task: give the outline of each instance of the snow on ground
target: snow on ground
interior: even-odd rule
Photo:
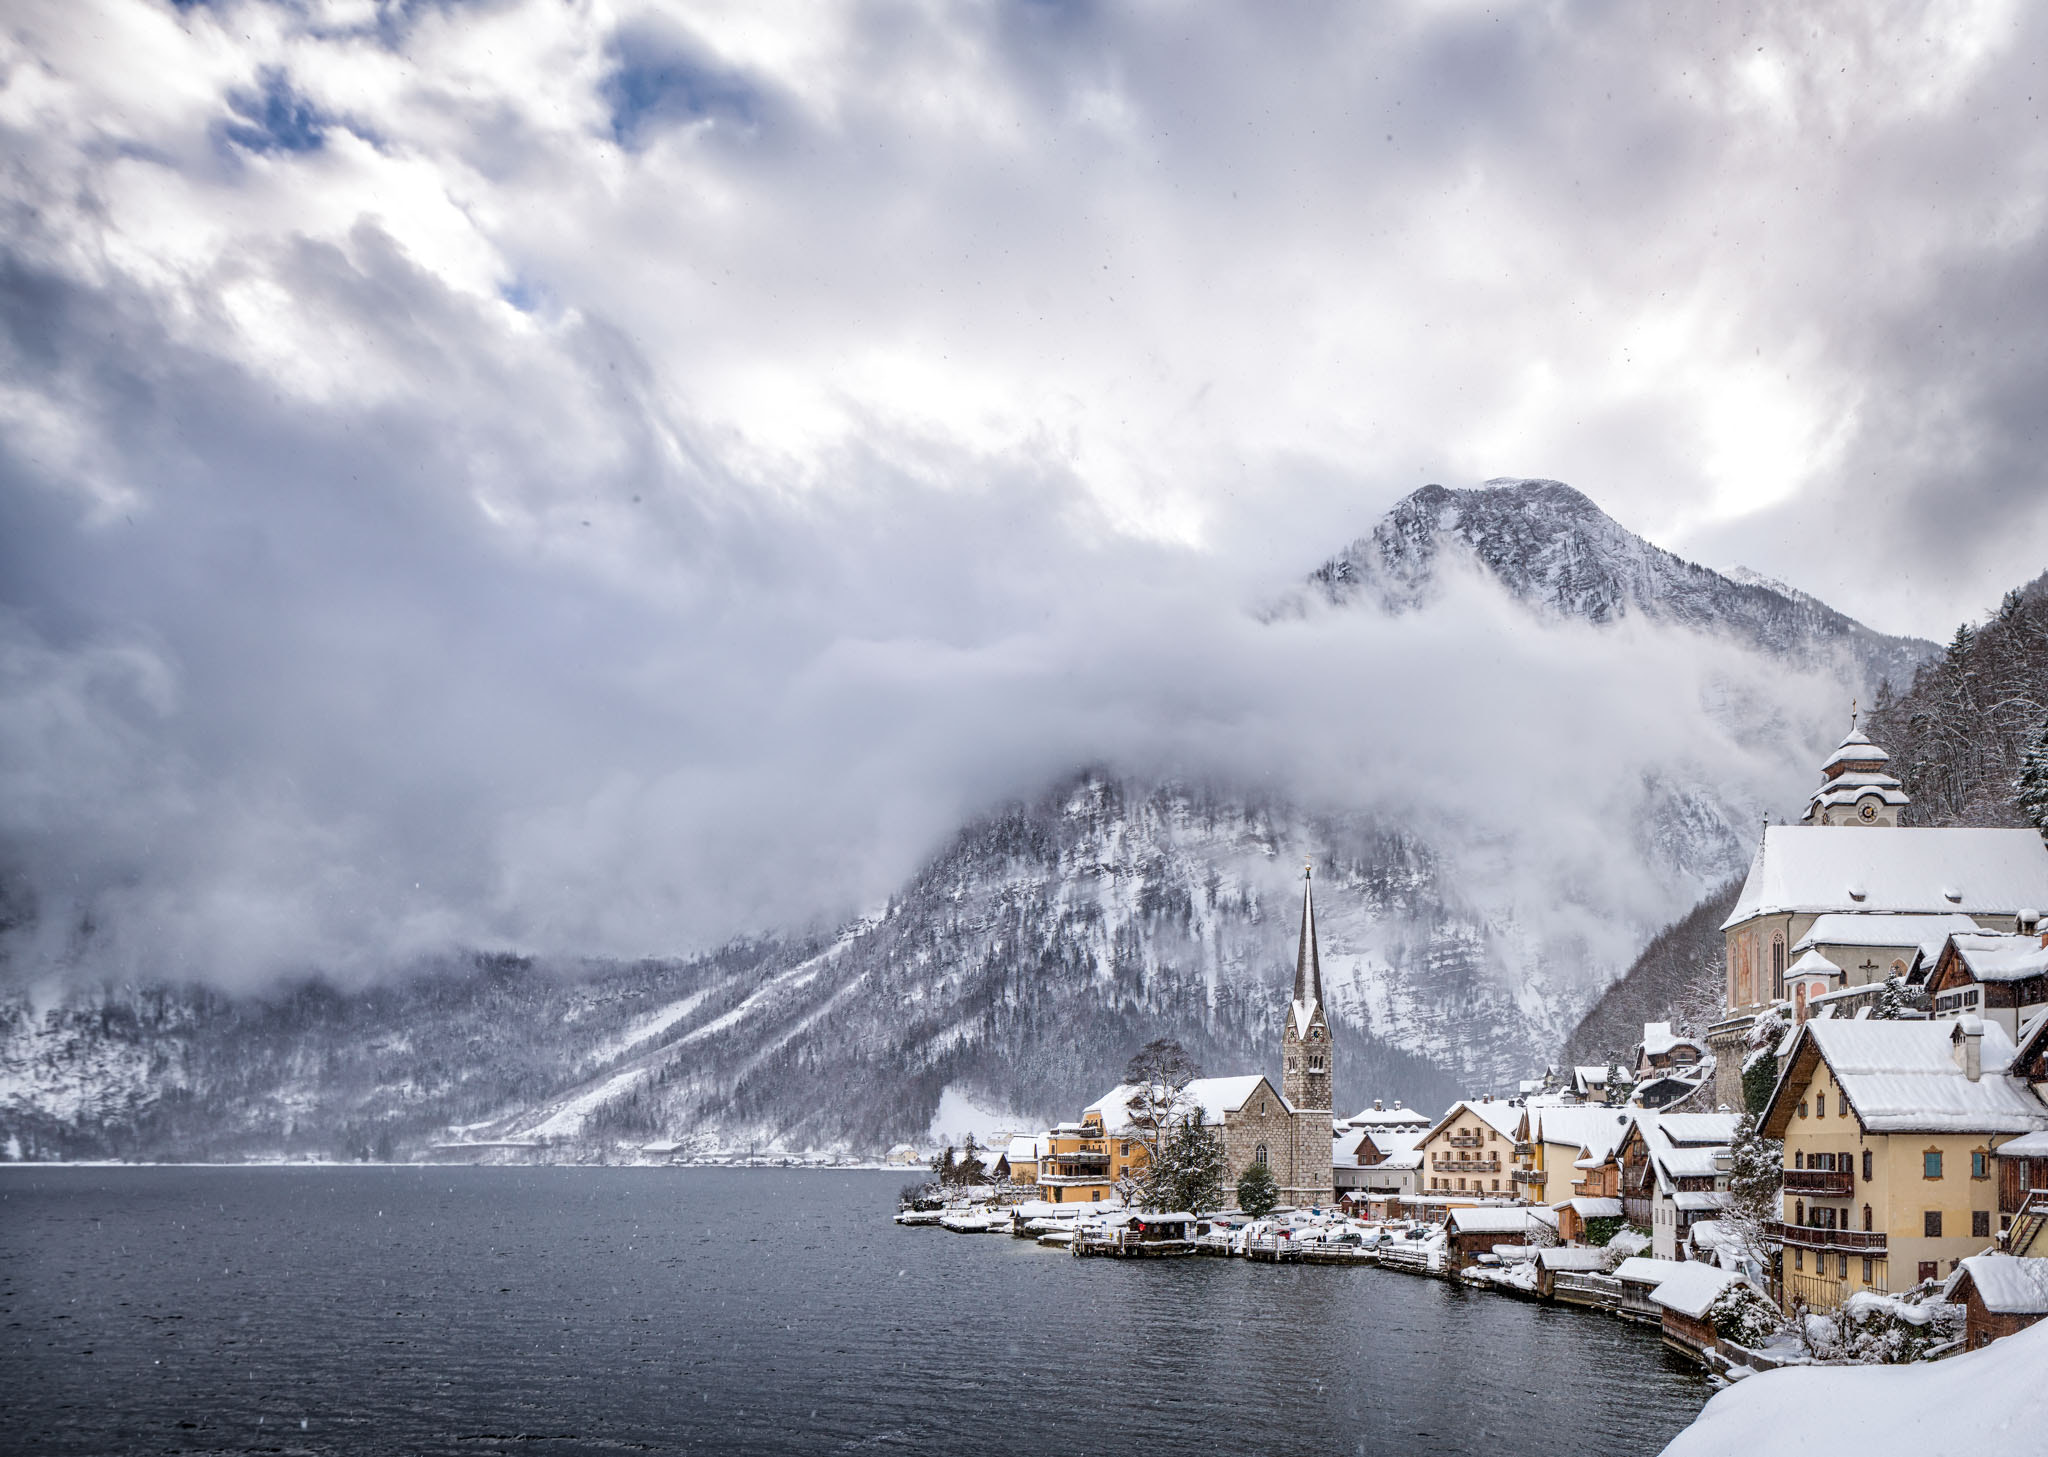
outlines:
[[[1897,1366],[1799,1367],[1765,1372],[1743,1380],[1712,1398],[1699,1417],[1664,1450],[1663,1457],[1727,1457],[1731,1454],[1799,1453],[1801,1457],[2039,1457],[2048,1447],[2048,1321],[1975,1351],[1935,1363]]]

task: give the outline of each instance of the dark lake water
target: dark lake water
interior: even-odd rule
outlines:
[[[0,1448],[32,1453],[1027,1452],[1036,1454],[1407,1453],[1594,1457],[1654,1453],[1698,1412],[1709,1388],[1643,1327],[1375,1269],[1262,1267],[1235,1260],[1083,1261],[1019,1240],[893,1226],[897,1174],[660,1169],[294,1168],[30,1169],[0,1169]]]

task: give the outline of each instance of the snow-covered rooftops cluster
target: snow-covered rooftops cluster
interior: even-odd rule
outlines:
[[[1839,834],[1820,826],[1772,826],[1767,828],[1735,906],[1721,928],[1726,930],[1764,914],[1886,912],[2015,916],[2022,908],[2048,903],[2048,843],[2030,829],[1930,828],[1884,834]]]

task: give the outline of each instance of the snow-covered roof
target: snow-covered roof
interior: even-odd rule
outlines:
[[[1531,1226],[1536,1211],[1526,1207],[1466,1207],[1450,1209],[1448,1217],[1449,1223],[1461,1233],[1525,1233]]]
[[[2048,1258],[2017,1257],[2001,1253],[1987,1253],[1964,1258],[1962,1264],[1986,1309],[1999,1314],[2048,1314]]]
[[[1889,761],[1890,756],[1887,751],[1876,745],[1859,730],[1853,730],[1822,763],[1823,771],[1845,763],[1884,763]]]
[[[1839,978],[1843,973],[1837,965],[1818,950],[1809,950],[1789,967],[1786,976],[1791,977],[1819,976],[1829,978]]]
[[[1411,1150],[1390,1154],[1378,1163],[1364,1166],[1368,1170],[1402,1171],[1419,1169],[1424,1163],[1425,1155],[1419,1151]]]
[[[1703,1145],[1724,1146],[1732,1140],[1739,1120],[1734,1113],[1663,1113],[1655,1116],[1659,1130],[1669,1142],[1675,1145]]]
[[[1724,1290],[1743,1279],[1739,1273],[1699,1262],[1687,1261],[1677,1265],[1676,1269],[1650,1293],[1654,1303],[1694,1319],[1702,1318]]]
[[[1653,1057],[1665,1055],[1682,1045],[1704,1051],[1703,1045],[1694,1039],[1675,1033],[1671,1023],[1667,1022],[1644,1023],[1643,1035],[1641,1047],[1644,1054]]]
[[[1724,1210],[1730,1207],[1731,1194],[1719,1191],[1678,1191],[1671,1196],[1674,1206],[1682,1212],[1702,1212]]]
[[[1545,1269],[1571,1271],[1604,1271],[1609,1257],[1605,1250],[1581,1246],[1552,1246],[1538,1249],[1535,1256],[1538,1263]]]
[[[1196,1079],[1186,1085],[1182,1093],[1202,1107],[1206,1122],[1213,1124],[1222,1124],[1225,1113],[1239,1111],[1262,1084],[1266,1084],[1283,1111],[1292,1112],[1292,1105],[1259,1074],[1229,1077]]]
[[[1876,911],[1922,913],[1961,912],[1976,915],[2012,915],[2024,907],[2048,903],[2048,846],[2034,830],[1967,828],[1878,828],[1870,833],[1823,826],[1769,826],[1763,838],[1735,906],[1721,928],[1725,930],[1763,914]]]
[[[1682,1262],[1641,1256],[1633,1256],[1626,1259],[1612,1272],[1615,1277],[1626,1282],[1654,1286],[1660,1284],[1674,1271],[1682,1267]]]
[[[1556,1208],[1568,1207],[1575,1211],[1582,1219],[1617,1218],[1622,1216],[1623,1210],[1621,1201],[1617,1198],[1588,1197],[1580,1196],[1559,1203]]]
[[[1040,1156],[1040,1137],[1031,1135],[1016,1135],[1009,1141],[1006,1156],[1013,1164],[1036,1161]]]
[[[1461,1112],[1469,1111],[1504,1137],[1514,1139],[1520,1124],[1523,1110],[1503,1100],[1485,1100],[1467,1099],[1454,1104],[1428,1132],[1432,1136],[1454,1122]]]
[[[1202,1107],[1205,1122],[1220,1126],[1226,1113],[1239,1110],[1263,1082],[1270,1086],[1263,1075],[1252,1074],[1232,1077],[1194,1079],[1181,1089],[1181,1100]],[[1100,1112],[1103,1132],[1108,1135],[1124,1134],[1133,1130],[1132,1105],[1143,1091],[1141,1084],[1120,1084],[1103,1097],[1088,1105],[1083,1113]],[[1274,1089],[1273,1094],[1283,1111],[1292,1112],[1292,1106]]]
[[[1406,1107],[1397,1101],[1392,1107],[1370,1106],[1344,1120],[1345,1125],[1374,1129],[1410,1127],[1425,1131],[1435,1120],[1418,1110]]]
[[[1909,1020],[1835,1020],[1808,1021],[1796,1034],[1790,1062],[1771,1103],[1772,1125],[1784,1126],[1778,1105],[1801,1058],[1800,1042],[1807,1039],[1826,1063],[1864,1126],[1872,1132],[1928,1131],[2025,1133],[2048,1128],[2048,1108],[2005,1073],[2013,1058],[2013,1046],[2000,1023],[1981,1021],[1980,1077],[1972,1082],[1958,1061],[1951,1039],[1964,1035],[1965,1022]]]
[[[2048,1157],[2048,1131],[2039,1131],[2017,1137],[1997,1146],[1995,1155],[2001,1157],[2027,1157],[2031,1158]]]
[[[1595,1105],[1575,1105],[1530,1110],[1531,1136],[1535,1141],[1572,1146],[1602,1162],[1624,1136],[1631,1117],[1627,1111]]]
[[[1954,934],[1950,939],[1956,955],[1974,979],[1980,982],[2016,981],[2048,974],[2048,947],[2038,935],[1973,930]]]
[[[1936,957],[1952,933],[1979,929],[1973,917],[1959,913],[1874,913],[1859,912],[1822,914],[1791,949],[1798,954],[1819,946],[1886,948],[1918,948],[1929,961]]]

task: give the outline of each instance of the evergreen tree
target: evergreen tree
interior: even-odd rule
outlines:
[[[1236,1190],[1238,1206],[1243,1212],[1254,1217],[1264,1217],[1278,1204],[1279,1189],[1269,1166],[1264,1163],[1253,1163],[1239,1179]]]
[[[1197,1105],[1178,1120],[1162,1147],[1160,1160],[1151,1167],[1143,1191],[1147,1205],[1164,1210],[1199,1212],[1220,1205],[1227,1167],[1223,1146],[1214,1129],[1206,1124],[1204,1111]]]
[[[980,1184],[986,1182],[986,1167],[980,1156],[980,1152],[975,1137],[971,1133],[966,1136],[960,1159],[954,1170],[954,1179],[963,1184]]]
[[[1910,1005],[1911,997],[1901,977],[1894,975],[1887,978],[1883,985],[1876,1007],[1872,1014],[1874,1019],[1885,1020],[1895,1020],[1900,1018]]]
[[[1762,1137],[1755,1112],[1745,1114],[1739,1122],[1731,1144],[1731,1164],[1729,1180],[1730,1205],[1720,1218],[1734,1230],[1743,1245],[1742,1254],[1758,1271],[1768,1276],[1777,1244],[1776,1226],[1782,1217],[1782,1142]]]
[[[941,1152],[933,1156],[930,1166],[940,1187],[957,1182],[955,1158],[949,1142],[942,1148]]]
[[[2048,721],[2044,721],[2039,734],[2023,759],[2016,781],[2016,801],[2022,816],[2040,832],[2044,840],[2048,840]]]

